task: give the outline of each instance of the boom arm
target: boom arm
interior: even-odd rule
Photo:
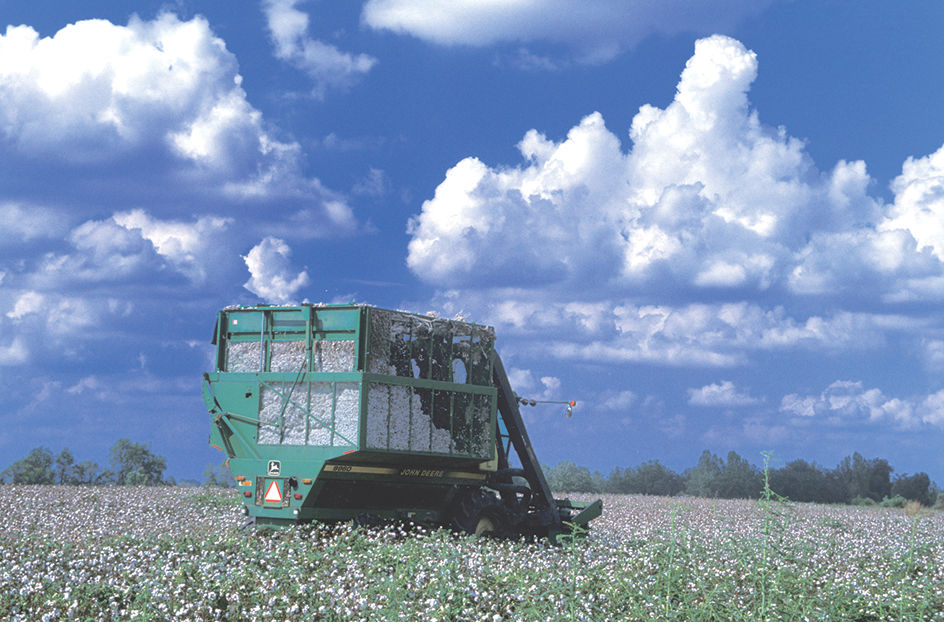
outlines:
[[[528,436],[513,392],[499,355],[495,352],[493,360],[493,379],[498,391],[498,410],[520,461],[526,478],[531,486],[532,502],[537,523],[548,528],[551,533],[560,533],[563,529],[561,517],[556,504]],[[508,469],[508,457],[502,444],[498,442],[499,462],[499,469]]]

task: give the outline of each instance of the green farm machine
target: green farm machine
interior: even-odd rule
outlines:
[[[371,522],[392,519],[447,527],[473,534],[557,536],[602,514],[602,502],[582,503],[553,498],[524,427],[518,403],[494,345],[494,328],[468,323],[352,304],[232,307],[220,311],[213,341],[217,348],[216,372],[204,374],[203,395],[213,421],[209,443],[226,453],[250,523],[278,527],[313,521]]]

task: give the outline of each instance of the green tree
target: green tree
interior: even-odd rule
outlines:
[[[52,453],[44,447],[39,447],[34,449],[24,458],[15,462],[3,472],[4,478],[9,475],[13,484],[35,485],[40,484],[53,484],[56,480],[56,473],[52,470],[53,460]]]
[[[122,485],[129,484],[128,479],[129,475],[140,470],[143,480],[137,475],[133,477],[133,481],[141,483],[132,485],[157,485],[162,483],[162,477],[166,467],[166,458],[154,455],[151,451],[150,445],[134,443],[127,439],[121,439],[110,449],[111,463],[114,470],[115,483]]]
[[[591,473],[588,468],[576,465],[569,461],[564,461],[552,468],[543,468],[550,489],[557,492],[602,492],[603,478],[599,473]]]
[[[718,475],[715,486],[718,497],[730,499],[758,498],[762,487],[762,477],[757,468],[738,455],[734,450],[728,453],[727,461],[721,463],[721,471]]]
[[[845,502],[845,496],[834,473],[828,472],[817,466],[815,462],[809,463],[803,460],[794,460],[780,469],[772,470],[770,474],[770,485],[772,490],[778,494],[792,501],[803,502],[830,503],[841,503]]]
[[[715,455],[706,449],[700,458],[697,466],[687,470],[683,476],[685,480],[684,490],[686,494],[698,497],[717,497],[720,477],[723,467],[723,462]]]
[[[125,481],[125,485],[130,486],[143,486],[148,484],[148,478],[144,471],[143,467],[140,466],[126,475]]]
[[[870,499],[875,502],[879,502],[886,497],[891,496],[891,483],[890,476],[893,469],[886,460],[882,459],[867,460],[856,451],[851,457],[847,457],[837,466],[836,476],[844,490],[844,503],[851,503],[857,499]]]
[[[908,500],[916,501],[925,506],[931,506],[933,502],[931,494],[931,483],[930,478],[927,474],[922,472],[911,476],[904,474],[896,476],[891,488],[891,497],[900,496]]]
[[[74,476],[73,471],[74,459],[70,451],[65,447],[55,459],[56,473],[59,484],[72,484]]]
[[[684,484],[681,476],[661,464],[656,460],[651,460],[634,468],[622,469],[617,468],[611,474],[606,483],[606,491],[617,494],[640,494],[662,496],[675,496],[683,490]]]
[[[106,482],[102,481],[102,474],[97,463],[90,461],[84,461],[74,465],[72,469],[72,482],[76,485],[98,485]]]
[[[203,486],[212,487],[219,487],[224,488],[235,487],[235,482],[231,472],[228,466],[228,460],[216,467],[212,464],[208,464],[204,473],[205,480]]]

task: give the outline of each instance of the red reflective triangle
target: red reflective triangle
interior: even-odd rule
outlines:
[[[282,495],[279,487],[277,481],[272,481],[265,494],[264,498],[265,502],[280,503],[282,502]]]

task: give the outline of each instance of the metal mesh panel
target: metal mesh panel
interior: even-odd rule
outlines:
[[[259,428],[258,439],[258,444],[276,444],[299,445],[305,444],[307,421],[306,412],[298,406],[304,406],[307,401],[303,386],[296,386],[287,405],[283,397],[287,396],[292,387],[292,383],[271,383],[271,386],[262,385],[260,395],[259,419],[261,424]]]
[[[258,444],[345,446],[356,444],[357,438],[360,400],[359,383],[333,383],[329,382],[297,383],[288,404],[282,407],[292,388],[292,382],[275,382],[261,385],[259,420],[263,425],[259,426]]]
[[[368,397],[366,443],[369,449],[412,451],[481,456],[486,459],[490,454],[491,397],[487,395],[474,395],[464,392],[422,389],[408,386],[370,383]]]
[[[316,372],[349,372],[353,371],[356,363],[355,342],[351,340],[326,341],[322,340],[314,342],[313,364],[312,369]]]
[[[494,406],[490,395],[473,395],[472,410],[472,430],[470,436],[470,453],[486,456],[491,454],[492,422],[492,413]]]
[[[249,342],[241,342],[227,341],[226,346],[226,368],[224,371],[237,373],[242,372],[256,372],[260,370],[260,366],[261,354],[259,341]]]
[[[313,355],[312,372],[350,372],[354,370],[356,360],[355,347],[355,342],[351,340],[321,340],[313,342]],[[307,370],[306,341],[272,341],[270,345],[270,372],[296,373],[303,369]],[[255,351],[258,358],[258,343]]]
[[[369,372],[403,377],[485,385],[491,382],[491,354],[494,341],[494,329],[460,321],[426,317],[372,308],[371,315]]]
[[[306,350],[304,341],[273,341],[270,345],[270,371],[275,372],[296,373],[300,371],[306,362]]]
[[[336,383],[335,433],[332,445],[337,446],[344,446],[350,444],[341,437],[348,439],[352,445],[357,442],[360,407],[360,388],[358,383]]]

